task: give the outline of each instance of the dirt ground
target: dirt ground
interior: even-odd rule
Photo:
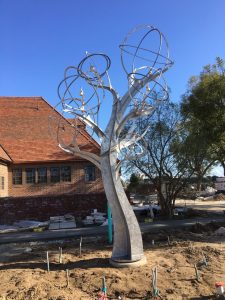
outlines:
[[[147,234],[143,235],[145,253],[147,260],[147,265],[136,268],[117,269],[110,266],[109,261],[112,249],[103,238],[84,238],[81,256],[79,256],[79,240],[56,241],[49,243],[35,243],[0,245],[0,300],[25,300],[29,299],[38,300],[80,300],[97,299],[102,285],[102,277],[105,276],[107,289],[108,299],[166,299],[170,300],[189,299],[215,299],[215,282],[225,281],[225,237],[215,236],[214,232],[218,225],[212,224],[205,227],[197,225],[187,231],[162,232],[155,234]],[[158,277],[157,287],[160,292],[160,296],[152,298],[152,269],[157,265]],[[46,251],[49,251],[50,265],[50,272],[47,271],[46,258]],[[59,247],[63,248],[63,262],[59,265]],[[196,264],[198,272],[198,279],[196,275],[194,265]],[[205,256],[207,265],[203,263]],[[67,268],[69,280],[67,282]]]
[[[202,200],[198,199],[194,200],[177,199],[176,201],[176,205],[199,210],[210,211],[217,211],[217,212],[221,211],[225,211],[225,195],[220,194],[214,196],[213,199],[208,199]]]

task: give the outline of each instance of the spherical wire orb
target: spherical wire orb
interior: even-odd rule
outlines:
[[[163,70],[167,68],[173,64],[169,57],[169,49],[167,41],[164,35],[156,28],[152,26],[148,25],[140,25],[129,32],[125,38],[120,46],[121,52],[121,61],[123,68],[127,75],[134,73],[139,69],[139,74],[140,73],[147,76],[152,69],[156,70],[159,69]],[[140,71],[141,67],[149,67],[147,68],[143,68],[141,72]]]
[[[67,109],[69,105],[69,107],[74,108],[74,107],[79,108],[80,105],[79,100],[77,102],[73,95],[72,90],[73,84],[78,80],[79,76],[77,73],[77,68],[73,66],[70,66],[66,68],[64,72],[64,77],[59,84],[57,89],[57,93],[62,105],[63,109]]]
[[[80,76],[77,68],[73,67],[73,68],[70,67],[65,70],[64,79],[60,83],[58,87],[58,95],[61,100],[64,109],[71,109],[74,113],[81,114],[87,114],[90,112],[95,114],[98,112],[100,104],[101,104],[99,95],[98,94],[96,86],[90,82],[87,86],[86,82],[86,78]],[[75,73],[73,74],[68,73],[72,70]],[[85,89],[83,88],[85,85]]]
[[[159,102],[167,101],[169,99],[169,95],[167,86],[166,82],[163,77],[159,70],[157,70],[158,75],[156,78],[149,81],[145,84],[141,85],[136,84],[140,81],[147,79],[147,75],[143,75],[142,73],[135,73],[136,79],[134,80],[132,74],[129,74],[129,91],[131,100],[130,105],[134,110],[134,108],[138,109],[142,108],[143,109],[148,109],[148,107],[153,106],[154,106]],[[132,88],[137,92],[135,92],[135,96],[132,95],[132,91],[131,87]]]
[[[99,94],[97,91],[98,86],[84,76],[80,76],[80,72],[75,66],[71,66],[66,68],[64,74],[64,79],[60,83],[58,87],[58,95],[61,101],[62,110],[62,114],[70,123],[71,127],[73,127],[73,136],[78,139],[84,141],[84,135],[82,132],[82,128],[86,128],[90,136],[94,136],[95,132],[92,126],[87,126],[85,121],[89,119],[88,124],[90,124],[90,121],[98,125],[98,115],[101,104]],[[87,138],[85,144],[84,142],[80,143],[79,148],[86,147],[89,142]]]
[[[110,59],[107,55],[100,53],[95,53],[93,54],[89,54],[83,59],[81,61],[78,66],[77,70],[79,75],[84,78],[88,81],[92,81],[96,83],[100,83],[101,80],[109,69],[111,64],[111,60]]]

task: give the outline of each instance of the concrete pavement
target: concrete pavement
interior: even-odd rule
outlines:
[[[63,230],[59,230],[49,231],[49,230],[42,232],[30,232],[8,233],[4,233],[0,234],[0,244],[15,243],[29,242],[34,241],[53,240],[74,238],[78,238],[88,236],[102,236],[107,235],[107,226],[96,226],[98,227],[79,228]],[[141,223],[140,226],[142,233],[151,232],[156,232],[161,230],[165,230],[192,226],[197,223],[206,224],[213,221],[218,222],[225,222],[225,217],[215,217],[213,218],[201,218],[178,220],[156,221],[151,223],[145,224],[147,223]]]

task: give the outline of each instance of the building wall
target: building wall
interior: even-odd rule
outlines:
[[[0,197],[7,197],[8,195],[8,168],[6,164],[0,162]],[[5,179],[3,179],[4,181],[4,185],[2,182],[2,176]]]
[[[16,221],[21,220],[30,220],[47,221],[52,216],[60,216],[69,213],[75,216],[77,222],[79,219],[89,215],[92,209],[96,209],[100,212],[107,212],[107,202],[106,197],[104,193],[98,193],[96,194],[78,194],[70,195],[44,196],[19,197],[5,198],[0,198],[0,224],[11,224]]]
[[[101,173],[96,167],[95,172],[95,181],[85,182],[85,173],[84,168],[92,164],[87,161],[85,162],[52,163],[48,164],[33,164],[13,165],[9,167],[9,191],[8,195],[11,197],[31,196],[40,195],[49,195],[72,194],[80,194],[101,193],[104,191],[101,177]],[[60,167],[63,166],[71,166],[71,182],[66,182],[50,183],[50,167]],[[39,167],[47,167],[47,183],[38,183],[26,184],[26,168],[37,168]],[[13,185],[12,170],[13,168],[22,168],[22,185]]]

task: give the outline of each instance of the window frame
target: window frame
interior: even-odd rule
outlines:
[[[72,179],[71,174],[72,174],[71,170],[71,166],[62,166],[60,169],[60,180],[63,182],[71,182],[71,177]],[[64,169],[68,168],[69,172],[68,176],[67,174],[63,174],[64,171],[65,173],[65,169],[63,172],[63,169]]]
[[[50,167],[50,182],[53,183],[59,183],[60,181],[60,167]],[[54,169],[58,171],[58,174],[56,175],[52,174],[52,173]],[[55,178],[57,179],[54,179]]]
[[[12,184],[15,185],[22,185],[23,183],[23,173],[22,168],[16,168],[12,169]],[[19,172],[19,175],[15,173],[18,172]]]
[[[5,190],[5,177],[3,176],[1,176],[1,190]]]
[[[37,183],[41,184],[46,183],[47,183],[48,180],[47,179],[48,175],[47,177],[47,167],[38,167],[37,170]],[[45,170],[45,175],[41,174],[40,172],[41,170],[41,172]],[[42,179],[44,178],[45,180]]]
[[[26,176],[26,184],[35,184],[36,182],[36,170],[35,168],[29,167],[30,168],[25,168]],[[32,170],[32,174],[28,176],[28,170]],[[30,178],[33,180],[28,180],[28,178]]]
[[[86,183],[91,183],[95,181],[96,181],[96,169],[94,165],[89,165],[85,167],[84,170],[84,179]],[[91,171],[90,173],[88,172]]]

